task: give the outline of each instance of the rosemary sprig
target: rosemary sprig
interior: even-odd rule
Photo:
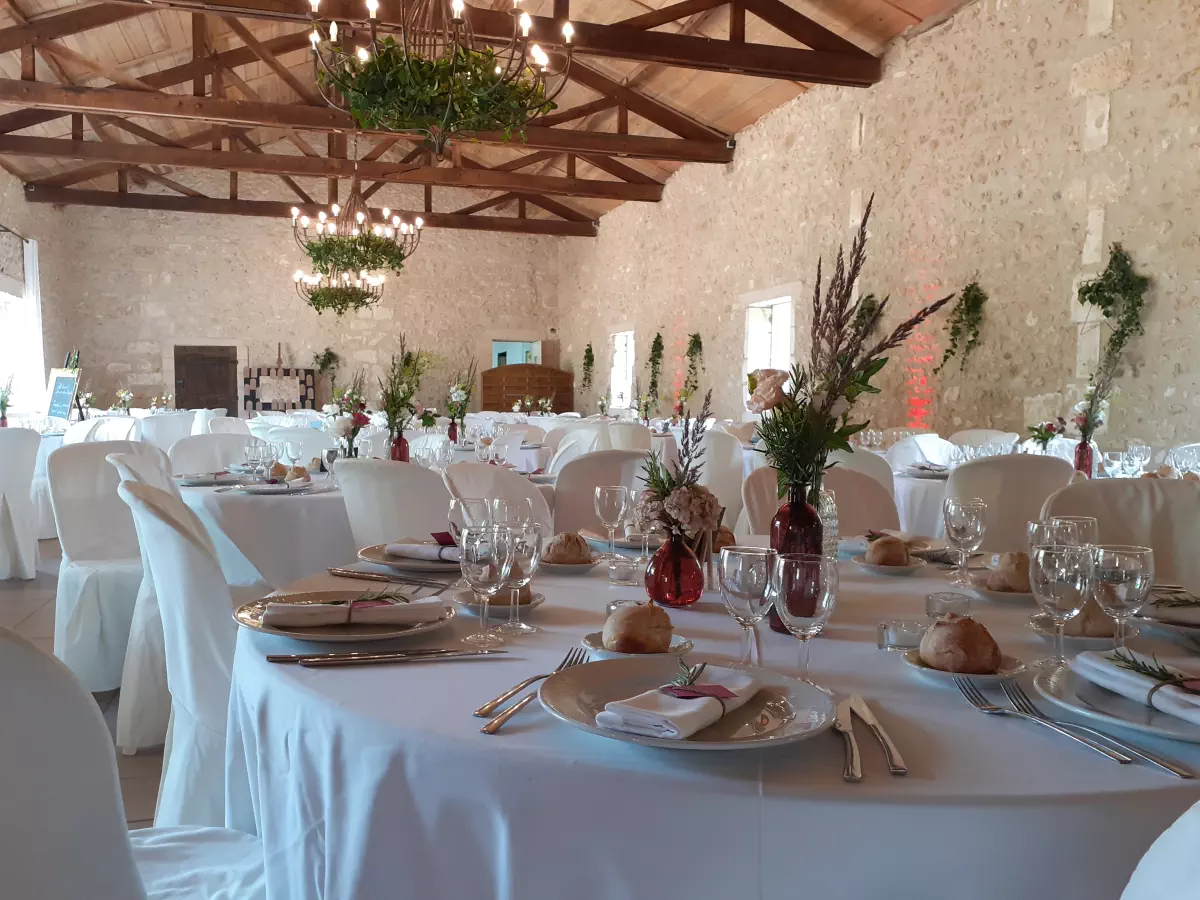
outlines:
[[[1123,668],[1159,681],[1172,681],[1178,677],[1166,667],[1158,662],[1156,656],[1152,656],[1153,663],[1147,663],[1121,650],[1116,650],[1107,658],[1117,663],[1119,667]]]
[[[1167,608],[1200,608],[1200,598],[1181,594],[1172,596],[1162,596],[1155,598],[1154,603],[1157,606]]]
[[[693,667],[689,667],[681,658],[678,663],[678,675],[673,679],[672,684],[686,687],[694,685],[706,667],[707,663],[703,662]]]
[[[410,598],[394,589],[382,589],[379,593],[373,593],[368,590],[352,601],[353,602],[379,600],[392,600],[397,602],[406,603],[412,602]]]

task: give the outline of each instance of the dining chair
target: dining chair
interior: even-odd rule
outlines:
[[[449,438],[444,434],[432,432],[418,434],[409,440],[410,448],[410,453],[417,450],[435,450],[444,445],[449,443]]]
[[[65,445],[53,451],[47,460],[51,501],[62,552],[56,593],[54,651],[92,693],[119,688],[132,615],[142,576],[139,544],[131,515],[117,495],[118,475],[105,459],[110,452],[162,459],[162,451],[149,444],[127,441],[106,441]]]
[[[447,529],[450,494],[440,474],[417,464],[360,458],[337,460],[335,472],[343,494],[355,545],[360,548],[391,542],[404,538],[424,538]],[[422,438],[440,437],[445,442],[445,436],[423,434]]]
[[[744,479],[745,453],[742,441],[733,434],[713,429],[705,432],[701,438],[700,447],[702,452],[699,483],[707,487],[714,493],[726,511],[721,522],[732,530],[740,517],[743,506],[741,487]],[[669,436],[670,443],[674,444],[674,436]]]
[[[276,426],[268,430],[266,439],[270,442],[284,444],[290,442],[300,444],[299,464],[305,466],[311,466],[314,459],[318,460],[322,458],[325,451],[337,447],[337,441],[330,435],[320,430],[303,426],[298,427]]]
[[[91,441],[94,433],[106,419],[113,417],[97,416],[93,418],[71,423],[65,428],[62,444],[67,445]]]
[[[210,422],[215,417],[225,417],[227,412],[227,408],[221,408],[209,409],[197,409],[191,410],[194,415],[190,433],[194,435],[210,434]]]
[[[823,478],[823,487],[833,492],[836,502],[838,518],[838,531],[840,535],[855,536],[863,535],[872,530],[890,529],[897,530],[901,527],[895,500],[879,482],[871,476],[839,465],[826,469]],[[775,499],[776,510],[781,501]]]
[[[754,470],[744,480],[742,486],[742,496],[746,519],[750,535],[765,535],[770,533],[771,522],[781,503],[778,493],[778,471],[770,466],[763,466]]]
[[[1121,895],[1121,900],[1188,900],[1196,895],[1196,887],[1200,882],[1200,853],[1195,852],[1200,845],[1200,801],[1187,810],[1156,839],[1139,861]]]
[[[155,818],[155,825],[221,825],[224,821],[224,758],[229,695],[237,627],[232,617],[234,602],[210,537],[198,517],[181,499],[148,484],[125,481],[118,486],[119,497],[129,508],[146,547],[163,626],[167,681],[171,696],[171,714]]]
[[[651,449],[651,430],[641,423],[631,422],[621,422],[609,425],[607,429],[611,449],[618,450],[635,450],[647,452]]]
[[[605,528],[595,510],[595,488],[602,485],[625,485],[632,493],[641,491],[645,486],[642,479],[647,454],[637,450],[605,450],[585,454],[570,461],[559,472],[554,491],[554,521],[557,532],[579,531],[584,528],[603,533]]]
[[[457,498],[471,498],[502,499],[520,501],[527,499],[531,504],[534,520],[547,530],[547,535],[554,534],[554,520],[545,496],[527,477],[502,466],[469,461],[449,464],[442,476],[450,495]]]
[[[758,421],[749,421],[738,424],[727,426],[725,430],[730,434],[736,437],[741,443],[745,444],[750,443],[756,432],[758,425]]]
[[[189,410],[154,414],[138,420],[133,433],[133,439],[150,443],[167,452],[176,441],[191,434],[191,429],[195,414]]]
[[[15,632],[0,628],[0,713],[6,726],[0,732],[0,832],[0,860],[5,896],[27,900],[188,898],[255,900],[266,897],[262,846],[258,837],[224,828],[153,828],[130,831],[126,824],[118,770],[109,732],[99,707],[64,665]]]
[[[494,438],[492,445],[492,450],[497,459],[507,460],[515,463],[525,439],[524,428],[520,426],[517,430],[500,435]]]
[[[209,421],[209,433],[216,434],[237,434],[247,436],[252,436],[247,421],[239,417],[221,416],[214,416]]]
[[[0,581],[11,579],[30,580],[35,578],[38,555],[37,525],[32,497],[34,475],[42,438],[38,432],[28,428],[9,427],[0,430],[0,504]]]
[[[545,469],[547,474],[556,476],[566,464],[584,454],[599,451],[599,437],[602,430],[606,432],[606,427],[601,423],[581,426],[573,429],[563,436]]]
[[[983,458],[960,464],[950,472],[945,491],[945,498],[981,498],[987,503],[986,526],[980,550],[990,552],[1024,551],[1027,546],[1027,522],[1039,520],[1045,500],[1070,482],[1074,468],[1064,460],[1051,456],[1021,454]]]
[[[1145,546],[1154,549],[1155,581],[1181,584],[1193,591],[1200,590],[1200,554],[1196,551],[1200,508],[1200,483],[1181,479],[1120,479],[1084,480],[1064,487],[1048,497],[1041,510],[1041,519],[1057,516],[1091,516],[1097,519],[1100,543]]]
[[[49,453],[62,445],[62,435],[42,434],[33,477],[32,493],[37,540],[48,539],[57,539],[57,531],[54,521],[53,510],[49,495],[48,464]]]
[[[1020,434],[993,429],[969,429],[952,433],[948,439],[953,445],[960,446],[980,447],[1000,445],[1013,449],[1020,440]]]
[[[860,472],[870,476],[880,483],[892,498],[895,494],[895,483],[893,471],[886,458],[881,455],[866,449],[860,449],[852,452],[836,450],[830,452],[827,462],[832,465]]]
[[[886,452],[887,461],[894,472],[901,472],[910,465],[924,463],[931,463],[948,466],[954,458],[955,449],[954,445],[935,434],[922,434],[905,437],[893,444]]]
[[[172,446],[168,454],[173,474],[184,474],[212,473],[221,471],[231,464],[244,462],[247,443],[253,439],[248,435],[203,433],[191,435],[180,439]]]
[[[536,425],[527,425],[524,430],[524,442],[532,444],[543,443],[547,432],[542,428]]]

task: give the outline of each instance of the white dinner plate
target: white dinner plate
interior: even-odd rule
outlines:
[[[859,555],[852,558],[853,562],[862,570],[875,575],[890,576],[908,576],[927,568],[929,564],[924,560],[917,558],[911,560],[909,565],[903,566],[895,566],[872,564],[866,562],[865,555]]]
[[[1031,592],[1018,592],[996,591],[972,585],[968,589],[982,599],[993,602],[1004,604],[1011,604],[1036,605],[1036,599]]]
[[[946,480],[949,476],[949,469],[937,471],[918,469],[910,467],[899,474],[916,479],[935,480]]]
[[[429,572],[451,574],[458,574],[460,570],[459,562],[412,559],[389,555],[385,551],[386,544],[379,544],[370,546],[359,550],[357,556],[361,560],[385,566],[402,571],[413,572]]]
[[[1039,670],[1033,681],[1034,690],[1051,703],[1090,719],[1153,735],[1194,743],[1200,743],[1200,726],[1132,700],[1087,681],[1066,667]]]
[[[541,443],[521,443],[521,450],[533,450],[542,449],[544,445]]]
[[[836,716],[830,693],[810,683],[766,669],[750,668],[746,670],[763,684],[763,689],[742,707],[685,740],[671,740],[641,736],[597,727],[594,718],[608,702],[625,699],[671,682],[678,672],[678,658],[671,654],[601,660],[557,671],[542,683],[537,696],[545,709],[553,716],[579,729],[616,741],[670,749],[715,751],[757,749],[808,739],[831,728]]]
[[[308,592],[278,595],[250,602],[238,608],[233,615],[238,625],[266,634],[278,635],[304,641],[329,642],[333,643],[378,641],[423,634],[446,626],[456,616],[453,607],[445,607],[443,617],[437,621],[404,625],[358,625],[354,624],[312,627],[283,627],[264,625],[262,619],[267,602],[283,602],[303,604],[353,600],[377,592],[338,590]]]
[[[573,563],[569,564],[541,562],[538,571],[546,574],[561,575],[581,575],[589,573],[604,560],[595,557],[592,561],[585,563]]]
[[[543,484],[554,485],[557,479],[557,475],[554,475],[542,473],[543,474],[530,474],[527,476],[530,481],[535,484]]]
[[[642,550],[642,540],[640,536],[634,537],[626,537],[622,535],[616,535],[615,545],[618,549],[633,550]],[[579,532],[589,544],[604,551],[608,550],[608,539],[606,534],[602,536],[587,530],[583,530]],[[650,549],[657,549],[665,540],[661,534],[651,534],[648,545]]]
[[[489,618],[492,623],[496,623],[507,620],[511,606],[508,590],[503,590],[489,602]],[[480,617],[482,610],[482,605],[470,590],[459,590],[451,593],[451,600],[464,611],[476,617]],[[530,602],[520,606],[521,614],[536,608],[545,602],[544,594],[533,593]]]
[[[1146,627],[1150,628],[1184,639],[1191,647],[1200,648],[1200,627],[1186,625],[1174,622],[1168,622],[1160,619],[1138,614],[1135,618]]]
[[[988,683],[997,683],[1019,675],[1026,670],[1025,664],[1014,657],[1002,653],[1000,666],[995,673],[978,674],[952,673],[930,667],[921,660],[919,650],[913,649],[903,653],[901,659],[915,671],[932,679],[953,684],[953,679],[960,677],[968,678],[975,682]]]
[[[289,495],[325,492],[315,488],[311,481],[299,484],[281,483],[258,483],[239,485],[237,489],[247,494],[262,495]]]
[[[1064,643],[1078,651],[1111,649],[1113,645],[1113,637],[1098,637],[1076,636],[1064,633]],[[1055,626],[1052,619],[1045,612],[1039,612],[1029,618],[1028,623],[1031,629],[1041,637],[1049,641],[1055,641]],[[1137,626],[1130,623],[1126,625],[1126,637],[1136,636],[1139,632]]]
[[[625,658],[642,658],[652,656],[664,657],[669,656],[680,656],[691,651],[694,647],[694,642],[677,634],[673,634],[668,652],[653,654],[639,654],[608,650],[603,645],[601,630],[587,634],[583,637],[581,642],[584,647],[590,651],[592,659]]]
[[[228,485],[236,485],[247,480],[247,476],[243,474],[234,474],[226,472],[210,473],[186,474],[173,476],[179,486],[198,487],[208,487]]]

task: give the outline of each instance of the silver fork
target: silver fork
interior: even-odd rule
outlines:
[[[530,694],[512,706],[507,708],[486,723],[480,730],[484,734],[495,734],[510,719],[537,697],[537,692]],[[567,654],[570,661],[566,658],[556,671],[560,671],[589,661],[587,651],[582,651],[580,655]]]
[[[1040,724],[1094,750],[1115,761],[1123,764],[1132,763],[1132,757],[1110,749],[1092,740],[1075,734],[1046,719],[1015,710],[997,706],[988,701],[977,686],[964,677],[956,677],[955,682],[962,694],[974,707],[987,714],[1018,717]]]
[[[1100,738],[1115,747],[1147,762],[1162,768],[1180,778],[1189,779],[1196,777],[1193,772],[1166,759],[1096,729],[1076,723],[1049,719],[1034,705],[1018,683],[1006,680],[1002,686],[1005,693],[1017,710],[1054,723],[1059,726],[1085,732]]]
[[[475,717],[489,718],[496,710],[510,699],[536,682],[546,678],[553,673],[545,673],[528,678],[472,712]],[[556,672],[576,664],[581,660],[585,652],[582,648],[574,648],[567,653],[560,664],[554,671]]]

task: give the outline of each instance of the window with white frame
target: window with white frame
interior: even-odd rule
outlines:
[[[794,360],[795,335],[792,296],[786,295],[751,303],[746,310],[745,347],[743,373],[747,374],[758,369],[769,368],[789,370]]]
[[[37,267],[36,242],[18,240],[14,268],[20,264],[23,250],[25,285],[5,273],[0,279],[0,387],[12,380],[12,404],[10,412],[31,413],[44,408],[46,385],[46,372],[44,366],[40,297],[37,288]]]
[[[632,398],[635,357],[634,331],[630,330],[611,334],[610,408],[625,409],[630,407]]]

